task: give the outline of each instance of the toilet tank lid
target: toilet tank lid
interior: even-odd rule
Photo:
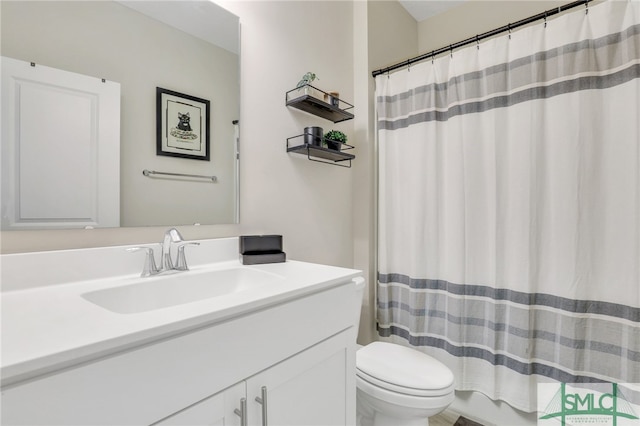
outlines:
[[[374,342],[356,351],[356,365],[359,370],[382,381],[408,388],[431,390],[441,389],[449,387],[453,384],[454,379],[453,374],[448,367],[431,356],[413,349],[396,344],[384,342]]]

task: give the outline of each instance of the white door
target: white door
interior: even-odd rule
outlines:
[[[219,426],[241,426],[241,418],[234,410],[240,411],[240,400],[245,397],[245,382],[242,382],[212,396],[185,409],[159,422],[153,424],[153,426]]]
[[[120,84],[6,57],[1,57],[2,77],[1,95],[2,99],[2,230],[71,228],[76,227],[119,227],[120,207],[119,195],[120,119]]]
[[[347,402],[350,395],[349,388],[351,381],[346,378],[352,371],[347,367],[350,360],[349,350],[350,332],[343,332],[304,351],[247,380],[247,399],[249,406],[249,424],[253,426],[265,425],[272,426],[335,426],[349,424],[351,416],[347,412]],[[262,402],[256,402],[257,397]]]

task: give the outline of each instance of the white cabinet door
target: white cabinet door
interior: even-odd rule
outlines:
[[[350,367],[350,339],[351,333],[347,330],[302,352],[247,380],[247,393],[249,424],[257,426],[329,426],[351,424],[347,407],[351,407],[350,400],[352,396],[351,387],[352,381],[348,379],[348,374],[356,374]]]
[[[94,227],[118,227],[120,217],[119,184],[120,142],[120,84],[6,57],[1,57],[2,126],[2,226],[3,230],[71,228]]]
[[[240,410],[240,403],[241,399],[245,398],[246,393],[245,382],[242,382],[193,405],[152,425],[157,426],[183,426],[187,425],[192,426],[241,426],[241,420],[239,415],[235,413],[236,409]]]

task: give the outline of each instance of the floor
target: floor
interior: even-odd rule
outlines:
[[[451,412],[444,411],[438,415],[433,417],[429,418],[429,426],[484,426],[479,423],[477,423]]]

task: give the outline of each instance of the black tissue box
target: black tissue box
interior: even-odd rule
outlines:
[[[240,236],[239,247],[242,263],[245,265],[286,262],[286,255],[282,250],[282,235],[250,235],[248,236]]]
[[[246,236],[240,236],[240,254],[267,252],[282,252],[282,235],[248,235]]]

